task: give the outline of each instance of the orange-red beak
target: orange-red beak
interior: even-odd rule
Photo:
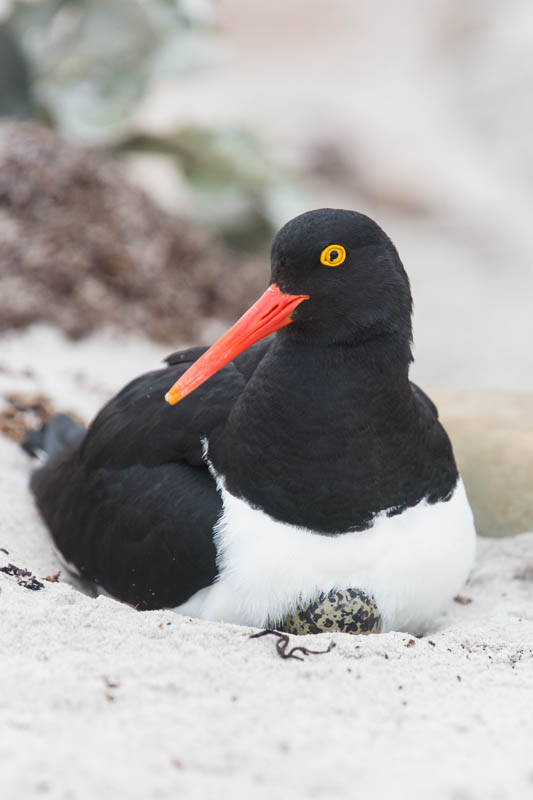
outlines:
[[[271,284],[254,305],[213,345],[187,370],[165,395],[165,400],[172,405],[178,402],[190,393],[242,352],[256,342],[292,322],[291,315],[295,308],[303,301],[309,299],[309,295],[292,295],[283,293],[275,284]]]

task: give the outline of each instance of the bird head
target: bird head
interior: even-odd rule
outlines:
[[[393,337],[404,345],[403,350],[410,355],[412,301],[408,279],[395,247],[380,227],[367,216],[353,211],[330,209],[318,209],[298,216],[283,226],[274,239],[271,252],[271,282],[265,292],[249,310],[182,375],[164,397],[171,404],[177,403],[234,358],[253,344],[276,331],[288,338],[325,346],[356,345],[373,338],[387,336]]]

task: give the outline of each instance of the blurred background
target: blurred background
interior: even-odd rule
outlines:
[[[42,321],[61,327],[70,337],[81,338],[108,325],[177,345],[191,341],[210,341],[262,291],[269,277],[268,252],[273,232],[290,217],[312,208],[328,206],[357,209],[373,217],[394,240],[411,279],[415,301],[415,378],[428,387],[533,389],[532,307],[533,287],[533,102],[533,5],[527,0],[440,0],[377,4],[371,0],[285,0],[261,4],[237,0],[0,0],[0,330],[9,332]]]

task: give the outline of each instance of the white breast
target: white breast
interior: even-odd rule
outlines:
[[[397,630],[421,633],[459,590],[469,574],[475,554],[475,532],[472,515],[462,481],[458,482],[451,500],[431,505],[424,501],[396,516],[378,515],[372,528],[366,531],[327,536],[279,522],[230,494],[218,479],[224,508],[215,532],[220,576],[214,586],[202,590],[177,610],[194,616],[261,627],[278,625],[284,616],[301,602],[310,601],[320,593],[347,587],[359,589],[374,597],[382,617],[382,631]]]

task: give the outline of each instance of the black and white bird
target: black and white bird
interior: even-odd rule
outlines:
[[[300,215],[281,228],[272,245],[272,281],[262,296],[226,334],[210,348],[193,348],[170,355],[166,367],[136,378],[104,407],[86,431],[60,415],[45,429],[41,442],[49,460],[33,474],[31,485],[40,511],[65,562],[114,597],[144,609],[168,607],[196,617],[259,626],[278,626],[287,614],[339,590],[352,589],[372,599],[380,614],[380,630],[424,631],[465,582],[473,562],[475,547],[473,518],[449,440],[431,400],[409,380],[412,300],[408,278],[394,245],[377,224],[361,213],[323,208]]]

